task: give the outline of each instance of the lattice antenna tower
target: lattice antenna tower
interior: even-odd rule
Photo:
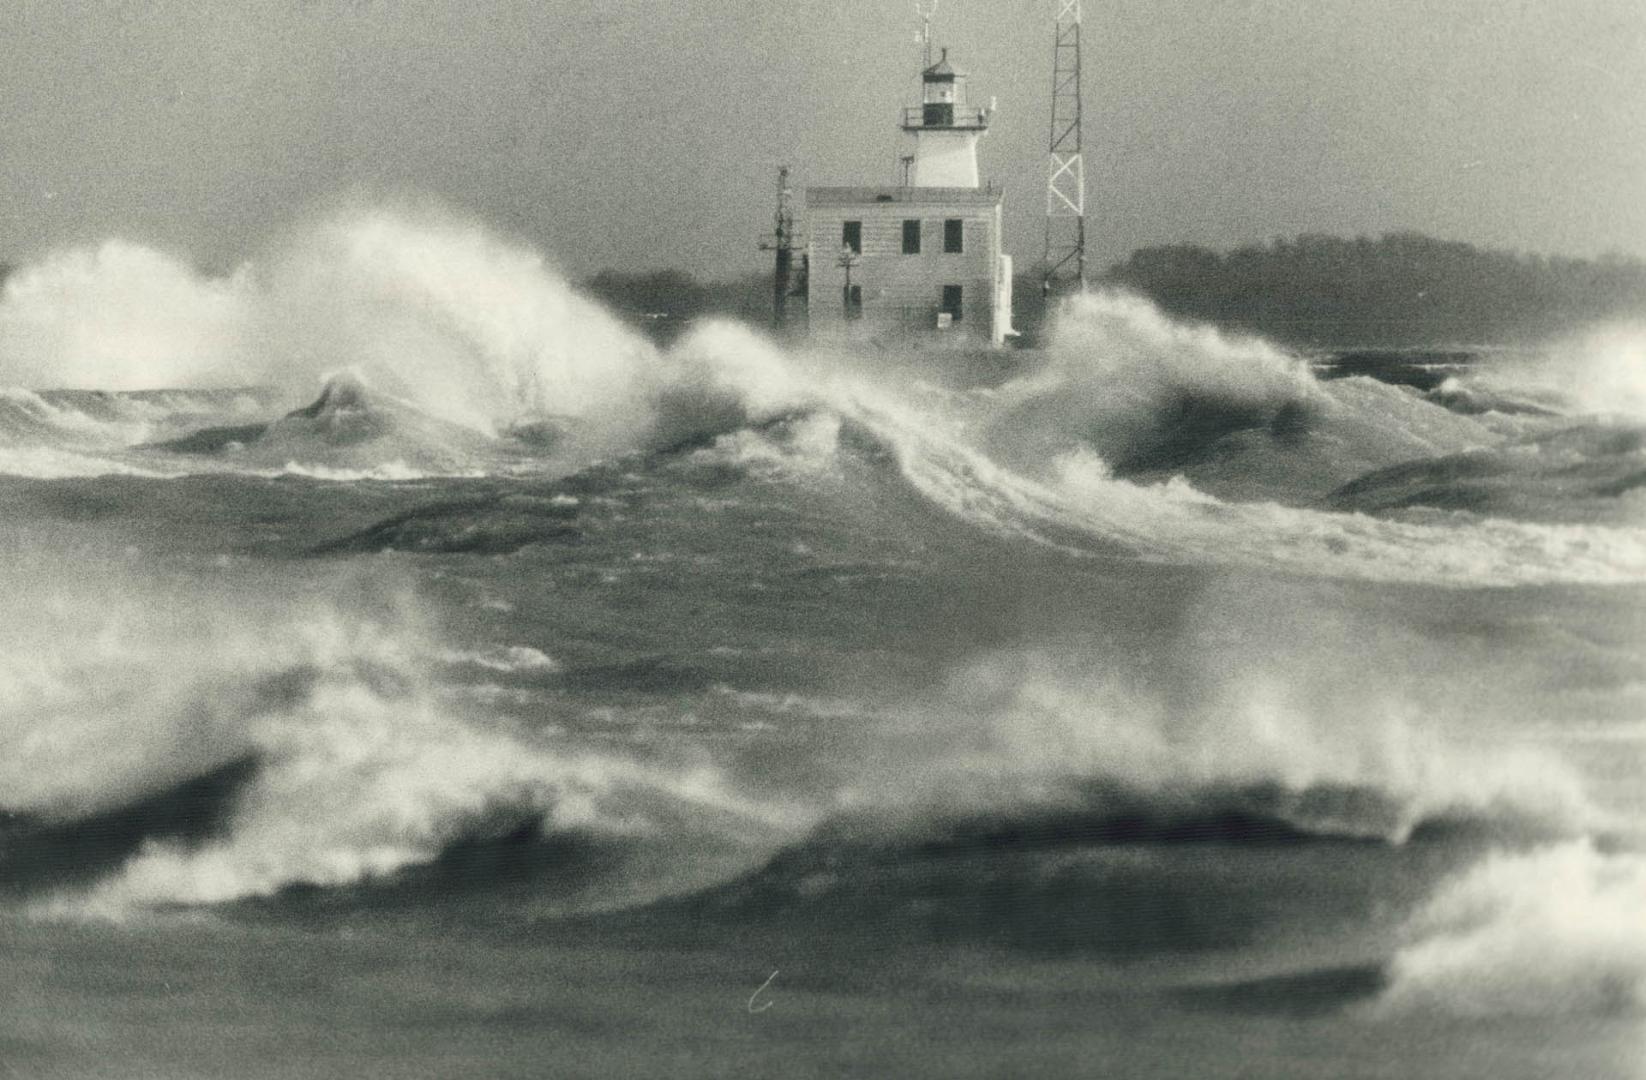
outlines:
[[[1048,172],[1046,228],[1043,287],[1048,295],[1074,289],[1084,291],[1086,284],[1085,176],[1082,149],[1081,36],[1082,0],[1053,0],[1056,13]]]

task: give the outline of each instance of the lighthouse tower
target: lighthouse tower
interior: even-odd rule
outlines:
[[[988,110],[967,106],[965,99],[965,75],[951,66],[945,47],[938,62],[922,71],[923,100],[920,106],[905,110],[903,128],[915,136],[911,183],[915,187],[976,188],[980,185],[976,143],[987,132]]]
[[[1011,334],[1012,261],[1003,248],[1002,189],[979,182],[978,143],[988,128],[989,111],[966,104],[963,75],[949,63],[946,52],[921,72],[922,103],[902,111],[902,128],[915,137],[915,150],[899,183],[840,186],[807,186],[804,195],[808,237],[804,264],[808,330],[815,337],[873,342],[885,346],[1000,347]]]

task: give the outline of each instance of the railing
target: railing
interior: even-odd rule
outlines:
[[[930,128],[945,129],[982,130],[987,129],[988,109],[976,107],[957,107],[942,103],[933,103],[922,106],[904,108],[902,127],[909,130]]]

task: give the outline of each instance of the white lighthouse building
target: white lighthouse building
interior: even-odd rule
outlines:
[[[922,102],[904,111],[902,127],[916,143],[902,183],[884,186],[807,187],[804,200],[809,227],[807,290],[808,321],[814,337],[883,340],[920,337],[934,343],[1000,346],[1011,332],[1012,261],[1002,246],[1002,192],[998,186],[980,183],[977,143],[988,130],[989,110],[967,104],[964,75],[949,62],[946,49],[938,62],[922,71]]]
[[[940,61],[922,72],[923,101],[920,106],[905,111],[902,128],[915,136],[915,151],[912,164],[912,185],[918,187],[978,188],[977,143],[987,129],[987,110],[967,108],[964,89],[965,76],[950,65],[945,48]]]

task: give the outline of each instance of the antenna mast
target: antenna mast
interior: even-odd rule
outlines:
[[[932,65],[931,32],[931,24],[940,0],[916,0],[914,6],[917,16],[921,22],[921,28],[917,40],[923,45],[923,67],[928,68]]]
[[[1086,287],[1085,183],[1082,150],[1081,39],[1082,0],[1052,0],[1056,7],[1053,82],[1049,144],[1049,161],[1043,291],[1049,296],[1072,288],[1083,291]]]
[[[774,231],[771,239],[760,242],[760,249],[774,251],[773,302],[773,326],[781,332],[787,325],[787,301],[793,290],[793,258],[797,245],[793,208],[793,198],[789,178],[791,169],[786,165],[781,165],[778,172],[776,209],[774,219]]]

